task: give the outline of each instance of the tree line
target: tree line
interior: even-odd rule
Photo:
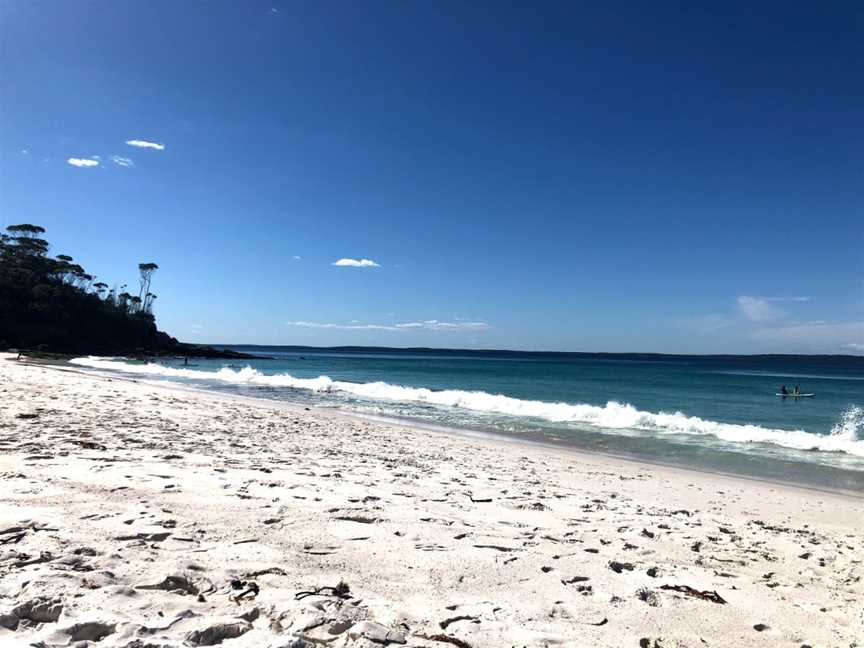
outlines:
[[[40,226],[27,223],[8,226],[0,238],[0,346],[35,349],[40,347],[53,352],[108,354],[163,351],[177,347],[177,341],[157,329],[152,309],[157,297],[151,290],[151,282],[158,265],[151,262],[138,264],[139,282],[137,293],[130,292],[126,284],[112,287],[88,272],[69,255],[59,254],[53,257],[48,254],[50,246],[44,235],[46,230]]]

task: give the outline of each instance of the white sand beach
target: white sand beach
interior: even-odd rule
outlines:
[[[0,646],[120,646],[128,648],[223,645],[230,648],[406,645],[430,648],[532,646],[728,647],[733,646],[861,646],[864,636],[864,499],[662,467],[496,439],[475,438],[355,419],[280,403],[197,392],[21,362],[3,353],[0,368]]]

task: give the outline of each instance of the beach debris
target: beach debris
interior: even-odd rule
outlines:
[[[346,521],[365,524],[374,524],[383,521],[382,518],[359,515],[346,515],[342,516],[337,516],[332,519],[339,521]]]
[[[642,588],[637,591],[637,598],[642,601],[653,607],[659,607],[661,602],[660,598],[655,591],[646,588]]]
[[[655,566],[648,569],[646,572],[647,575],[652,578],[656,578],[658,576],[659,572],[659,568]]]
[[[208,580],[207,583],[210,586],[205,589],[200,587],[188,576],[184,574],[177,575],[169,575],[160,582],[152,585],[139,585],[134,588],[138,590],[159,590],[194,595],[212,592],[215,588]]]
[[[260,589],[257,583],[253,581],[243,581],[239,579],[235,579],[231,581],[231,586],[233,590],[243,590],[238,594],[228,598],[238,604],[246,597],[253,598],[259,594]]]
[[[297,637],[289,643],[282,646],[279,648],[315,648],[315,644],[301,637]]]
[[[604,617],[601,621],[597,622],[586,622],[585,625],[600,626],[606,625],[608,622],[608,618]]]
[[[252,625],[244,621],[239,622],[225,623],[219,623],[202,629],[189,632],[186,636],[186,641],[191,644],[199,646],[209,646],[221,644],[226,639],[233,639],[241,636],[252,629]]]
[[[26,535],[27,531],[20,531],[22,532],[12,534],[5,537],[0,537],[0,545],[16,544],[22,540]]]
[[[686,585],[667,585],[661,585],[660,589],[679,592],[691,597],[697,598],[719,604],[726,604],[727,602],[715,591],[700,591]]]
[[[142,540],[150,542],[162,542],[173,534],[169,532],[149,533],[143,532],[134,534],[121,536],[116,536],[111,539],[121,541]]]
[[[447,643],[458,647],[456,648],[473,648],[469,643],[456,637],[454,637],[444,634],[427,635],[418,633],[413,636],[430,641],[433,641]]]
[[[583,582],[590,580],[590,577],[580,576],[575,576],[565,579],[561,579],[561,583],[566,585],[578,583]]]
[[[244,576],[247,578],[254,578],[259,577],[263,575],[271,575],[288,576],[286,571],[278,567],[271,567],[265,569],[249,572]]]
[[[758,623],[753,626],[753,628],[758,632],[762,632],[769,629],[771,628],[767,625],[762,623]]]
[[[536,502],[529,504],[521,504],[516,507],[519,509],[526,510],[541,511],[545,511],[550,510],[549,507],[541,502]]]
[[[520,548],[508,547],[499,545],[481,544],[475,544],[474,547],[477,548],[487,548],[496,550],[502,552],[507,552],[518,551]]]
[[[631,563],[615,561],[610,561],[607,566],[613,571],[620,574],[624,571],[633,571],[635,566]]]
[[[16,568],[53,561],[56,557],[49,551],[43,551],[38,558],[32,558],[27,554],[19,554],[20,560],[12,565],[15,569]]]
[[[107,446],[96,442],[83,440],[73,440],[73,444],[74,443],[84,449],[98,450],[103,451],[107,450]]]
[[[652,642],[650,638],[644,637],[639,640],[639,648],[664,648],[662,643],[663,639],[661,638],[656,639]]]
[[[471,622],[479,625],[480,621],[479,617],[470,615],[458,615],[460,616],[451,617],[440,622],[439,625],[442,630],[446,630],[448,626],[460,621],[471,621]]]
[[[295,600],[301,600],[309,596],[333,596],[345,600],[352,598],[349,585],[343,581],[340,580],[338,584],[334,587],[330,586],[322,586],[313,590],[297,592],[295,595]]]
[[[406,644],[406,639],[404,633],[388,628],[382,624],[371,621],[362,621],[351,626],[347,631],[348,637],[354,640],[363,638],[375,643],[386,644],[394,643],[401,644]]]

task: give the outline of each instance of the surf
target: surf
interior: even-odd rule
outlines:
[[[735,444],[762,443],[797,450],[842,453],[864,458],[864,414],[857,406],[845,413],[829,434],[823,435],[801,430],[787,430],[715,421],[685,414],[681,412],[644,412],[627,403],[609,401],[603,406],[586,404],[519,399],[501,394],[453,389],[434,390],[422,387],[409,387],[378,381],[362,383],[336,380],[324,375],[313,378],[299,378],[287,373],[268,375],[248,366],[236,369],[224,367],[216,371],[203,371],[154,363],[136,364],[101,358],[89,357],[70,360],[72,364],[88,368],[162,377],[215,381],[239,385],[254,385],[298,389],[321,393],[345,394],[379,402],[415,403],[450,409],[462,409],[476,413],[502,415],[546,421],[559,424],[581,424],[605,430],[640,430],[660,436],[675,435],[708,436]]]

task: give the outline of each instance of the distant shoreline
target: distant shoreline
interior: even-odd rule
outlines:
[[[864,355],[840,354],[680,354],[645,352],[594,352],[572,351],[534,351],[499,349],[474,349],[435,347],[397,347],[349,345],[337,346],[270,345],[213,343],[205,345],[217,349],[268,349],[286,351],[297,351],[312,350],[320,352],[363,353],[380,353],[384,352],[407,353],[434,353],[444,355],[470,355],[475,357],[492,356],[572,358],[602,358],[628,360],[669,360],[692,359],[742,360],[764,359],[795,360],[805,359],[812,361],[826,360],[859,363],[864,367]]]

